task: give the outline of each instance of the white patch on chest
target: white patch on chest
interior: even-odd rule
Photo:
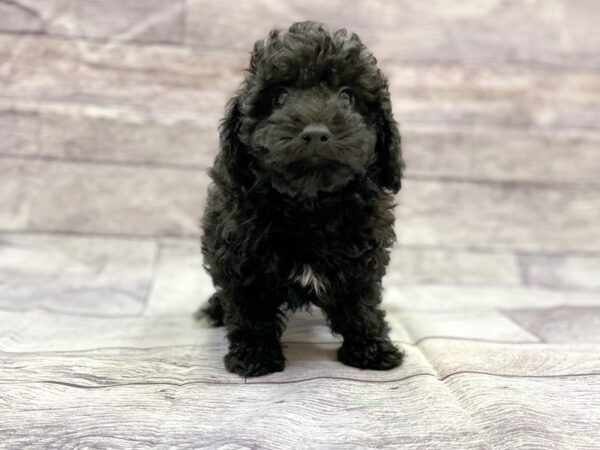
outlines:
[[[323,281],[315,274],[312,268],[308,264],[304,264],[301,271],[298,271],[296,274],[292,273],[290,277],[301,285],[305,287],[310,288],[319,296],[325,292],[325,285]]]

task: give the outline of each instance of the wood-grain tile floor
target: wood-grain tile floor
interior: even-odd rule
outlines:
[[[322,1],[89,0],[0,0],[0,448],[170,448],[351,449],[386,448],[600,449],[600,85],[600,4],[594,1],[508,2],[420,2],[412,0]],[[221,359],[227,349],[223,331],[193,320],[192,313],[213,292],[210,280],[202,268],[197,226],[209,181],[206,172],[217,150],[217,125],[225,103],[240,82],[251,45],[271,28],[310,18],[358,32],[388,74],[396,116],[401,125],[408,168],[396,211],[398,241],[386,279],[384,298],[394,340],[407,351],[406,364],[389,372],[362,371],[341,365],[334,358],[340,339],[331,335],[319,310],[291,316],[285,335],[286,372],[245,380],[224,371]]]

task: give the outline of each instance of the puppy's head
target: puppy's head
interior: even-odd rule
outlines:
[[[221,125],[221,153],[216,162],[233,184],[249,186],[259,180],[268,181],[277,191],[296,197],[314,197],[320,193],[337,191],[356,178],[370,179],[381,188],[396,192],[400,189],[403,166],[400,150],[400,137],[392,113],[386,79],[377,67],[375,59],[355,34],[349,36],[344,29],[332,34],[321,25],[313,22],[293,24],[286,32],[275,30],[263,41],[256,42],[251,58],[248,74],[238,93],[230,102]]]

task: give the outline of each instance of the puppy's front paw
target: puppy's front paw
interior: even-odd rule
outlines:
[[[255,345],[251,345],[244,343],[231,346],[229,352],[224,358],[225,366],[230,372],[246,377],[253,377],[265,375],[270,373],[283,371],[285,364],[285,359],[282,351],[281,344],[277,341],[270,343],[261,342]]]
[[[388,370],[398,366],[402,363],[405,354],[397,348],[392,342],[386,339],[370,339],[368,340],[359,340],[353,341],[345,340],[342,346],[338,351],[338,359],[345,364],[363,369],[384,370]]]

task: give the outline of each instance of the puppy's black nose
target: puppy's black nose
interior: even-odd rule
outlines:
[[[332,136],[330,131],[325,125],[321,124],[308,124],[304,129],[301,134],[301,138],[307,145],[311,144],[314,146],[319,146],[326,143],[330,140]]]

